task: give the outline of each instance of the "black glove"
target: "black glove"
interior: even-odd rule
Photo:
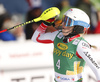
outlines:
[[[48,26],[52,26],[51,25],[55,26],[55,23],[54,22],[52,23],[45,21],[43,21],[44,24]]]
[[[54,20],[55,22],[56,18],[56,17],[49,19],[45,21],[43,21],[44,24],[48,26],[52,26],[51,25],[55,26]]]

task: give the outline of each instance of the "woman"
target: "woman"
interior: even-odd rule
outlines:
[[[87,14],[83,11],[79,9],[75,8],[71,8],[66,12],[65,13],[62,20],[62,24],[60,25],[61,30],[58,30],[54,32],[50,33],[45,33],[45,31],[48,25],[51,25],[47,23],[53,23],[55,20],[55,18],[50,19],[41,24],[37,29],[34,34],[32,38],[33,41],[43,43],[54,43],[54,49],[53,54],[54,62],[55,78],[55,82],[82,82],[83,78],[83,71],[85,63],[86,62],[93,71],[97,78],[98,82],[100,82],[100,67],[93,57],[92,53],[91,52],[91,47],[87,41],[83,38],[82,37],[83,33],[84,35],[85,30],[89,28],[90,27],[89,22],[90,24],[90,20]]]

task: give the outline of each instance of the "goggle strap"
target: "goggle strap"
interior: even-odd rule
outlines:
[[[75,24],[74,23],[74,20],[71,20],[71,25]]]
[[[88,28],[91,26],[87,23],[82,21],[74,21],[74,25],[78,25]]]
[[[66,26],[70,26],[78,25],[82,26],[86,28],[89,28],[90,26],[91,25],[87,23],[79,20],[74,21],[76,20],[71,19],[68,17],[67,16],[67,20],[63,20],[66,22],[65,25]],[[68,25],[68,24],[70,20],[71,20],[71,21],[70,25]],[[65,17],[66,17],[66,16],[65,15]]]

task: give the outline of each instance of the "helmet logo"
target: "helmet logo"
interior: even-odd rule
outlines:
[[[72,11],[73,11],[73,9],[69,9]]]
[[[73,9],[69,9],[68,11],[73,11]]]

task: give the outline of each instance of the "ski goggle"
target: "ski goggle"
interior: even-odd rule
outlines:
[[[82,21],[76,20],[74,20],[67,16],[64,16],[63,19],[62,23],[63,21],[64,23],[64,25],[67,26],[73,26],[77,25],[82,26],[86,28],[89,28],[91,26],[87,23]]]

